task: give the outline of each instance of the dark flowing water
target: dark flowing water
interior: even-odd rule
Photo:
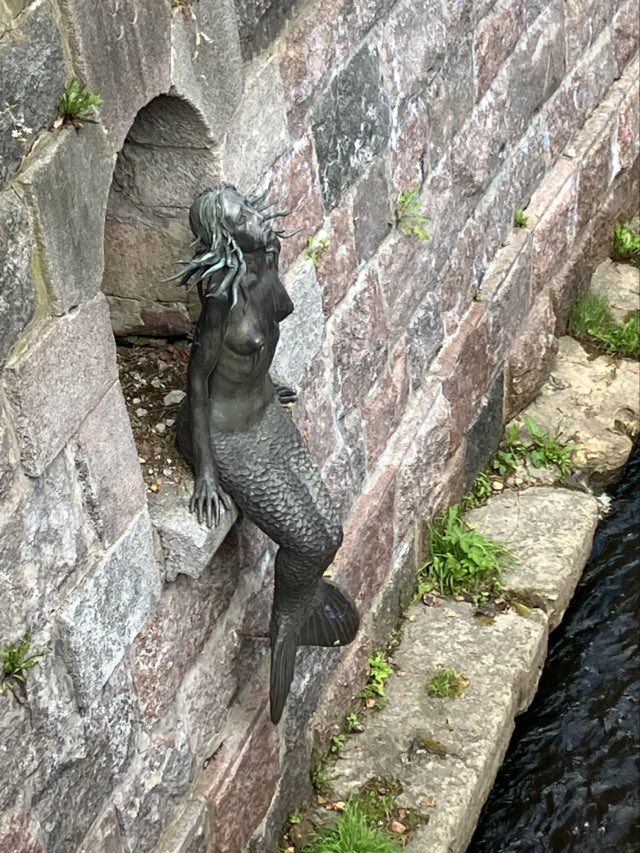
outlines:
[[[639,652],[640,628],[640,446],[638,442],[623,478],[615,490],[612,508],[597,530],[589,563],[562,625],[551,636],[550,652],[536,698],[527,713],[520,718],[510,747],[467,853],[563,853],[567,851],[633,853],[640,850],[640,675]]]

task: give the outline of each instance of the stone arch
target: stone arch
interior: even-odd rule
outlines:
[[[198,303],[176,283],[163,280],[175,270],[176,259],[188,256],[191,239],[188,227],[188,208],[196,192],[218,180],[218,166],[212,136],[204,119],[188,100],[170,94],[157,96],[139,111],[117,156],[108,202],[104,237],[105,259],[103,290],[109,303],[115,336],[144,335],[164,337],[185,334],[191,327]]]

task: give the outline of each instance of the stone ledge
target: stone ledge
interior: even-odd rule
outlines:
[[[157,494],[149,493],[148,498],[149,513],[154,527],[160,538],[164,559],[164,575],[166,581],[174,581],[179,574],[184,574],[194,578],[199,578],[211,562],[239,515],[236,505],[231,501],[231,509],[227,511],[223,509],[219,524],[211,528],[198,522],[197,518],[189,509],[193,486],[193,481],[189,476],[179,485],[164,485]]]

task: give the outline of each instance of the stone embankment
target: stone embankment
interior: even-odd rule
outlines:
[[[563,337],[549,378],[535,401],[524,411],[550,432],[560,429],[564,438],[578,445],[574,459],[577,469],[571,477],[555,484],[550,469],[523,469],[515,475],[521,486],[495,494],[485,505],[468,513],[467,520],[483,534],[502,541],[516,558],[517,566],[503,577],[504,598],[527,605],[484,618],[474,604],[428,596],[431,606],[418,603],[411,606],[394,659],[396,670],[387,683],[385,709],[368,713],[363,732],[349,738],[332,770],[332,801],[344,801],[374,777],[398,779],[403,789],[397,805],[419,811],[426,820],[411,835],[406,850],[415,853],[455,853],[466,849],[509,743],[517,717],[532,701],[546,656],[548,636],[560,623],[587,561],[599,513],[607,508],[606,496],[597,498],[588,490],[620,473],[638,432],[640,386],[638,362],[604,356],[592,357],[575,339]],[[595,273],[591,289],[602,293],[603,279],[608,283],[607,299],[628,309],[638,306],[638,269],[606,262]],[[452,667],[468,678],[468,685],[458,699],[434,698],[427,694],[426,684],[440,666]]]

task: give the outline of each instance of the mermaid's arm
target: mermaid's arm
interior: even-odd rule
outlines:
[[[221,505],[229,509],[228,499],[220,490],[210,435],[209,400],[209,380],[218,360],[225,330],[229,306],[226,294],[216,298],[203,299],[203,309],[197,324],[189,365],[187,381],[189,410],[195,483],[190,505],[191,511],[196,513],[199,522],[205,520],[209,527],[219,522]]]

